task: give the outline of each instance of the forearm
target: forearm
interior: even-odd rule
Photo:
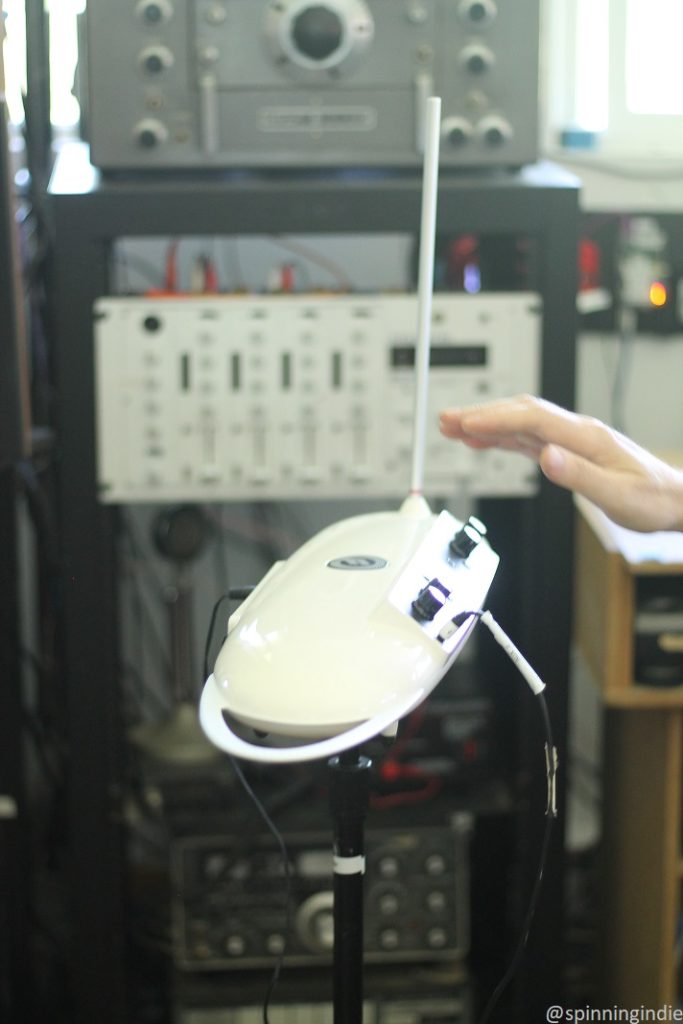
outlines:
[[[683,530],[683,471],[672,466],[618,433],[603,426],[592,425],[591,429],[601,432],[593,457],[589,458],[554,444],[544,445],[539,454],[539,463],[545,475],[551,482],[584,496],[600,508],[616,523],[629,529],[644,532]]]

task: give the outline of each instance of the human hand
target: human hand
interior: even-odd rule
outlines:
[[[614,522],[631,529],[645,532],[683,529],[683,473],[663,461],[599,420],[571,412],[542,399],[530,396],[520,396],[484,404],[445,410],[440,415],[440,429],[445,436],[461,441],[473,449],[499,448],[522,453],[536,460],[547,478],[554,483],[583,495],[603,510]]]

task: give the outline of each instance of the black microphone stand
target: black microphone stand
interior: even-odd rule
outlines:
[[[354,748],[331,758],[328,763],[333,834],[334,872],[333,879],[334,917],[333,978],[333,1024],[362,1024],[363,1010],[363,879],[365,868],[364,845],[364,824],[369,801],[369,773],[373,761]]]

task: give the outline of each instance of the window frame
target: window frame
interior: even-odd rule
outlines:
[[[649,158],[683,157],[683,114],[648,114],[636,113],[628,109],[626,81],[627,73],[628,9],[630,0],[609,0],[609,65],[608,124],[601,149],[612,154],[622,153]]]
[[[562,133],[570,128],[596,133],[595,148],[581,151],[582,161],[598,161],[603,157],[662,163],[683,158],[683,115],[637,114],[627,109],[626,81],[628,0],[544,0],[545,37],[542,41],[545,59],[546,121],[546,146],[551,152],[568,151],[570,147],[561,143]],[[596,72],[599,52],[603,52],[603,62]],[[591,46],[590,60],[586,59],[587,40]],[[598,114],[591,120],[592,100]]]

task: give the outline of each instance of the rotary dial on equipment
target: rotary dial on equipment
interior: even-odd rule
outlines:
[[[372,42],[374,31],[374,22],[365,0],[322,0],[315,2],[308,0],[272,0],[267,9],[265,24],[266,35],[275,60],[287,73],[295,77],[321,81],[348,73],[356,66]]]

